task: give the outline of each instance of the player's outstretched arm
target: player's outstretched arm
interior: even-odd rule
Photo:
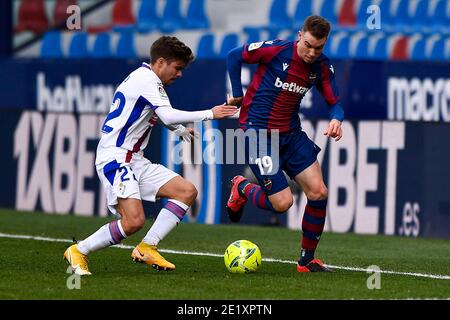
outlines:
[[[238,109],[234,106],[229,106],[225,104],[216,106],[209,110],[195,111],[185,111],[176,109],[169,106],[159,107],[154,110],[157,115],[166,126],[169,125],[187,123],[201,121],[205,121],[213,119],[219,119],[231,116],[235,114]]]
[[[225,102],[224,104],[216,106],[211,109],[213,113],[214,117],[213,119],[221,119],[229,117],[234,115],[238,110],[238,109],[236,106],[232,105],[227,105]]]

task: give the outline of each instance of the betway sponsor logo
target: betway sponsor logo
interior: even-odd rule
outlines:
[[[281,88],[290,92],[299,93],[297,94],[304,95],[308,90],[308,88],[299,86],[294,82],[289,83],[287,82],[283,82],[278,76],[275,82],[275,87],[280,88]]]
[[[114,85],[102,85],[104,84],[83,86],[80,77],[76,75],[66,77],[64,85],[55,86],[53,89],[46,85],[46,78],[45,73],[39,72],[37,76],[37,102],[38,110],[42,111],[63,112],[94,113],[108,113],[110,108],[111,100],[114,94]]]
[[[450,79],[446,79],[442,78],[434,79],[427,78],[423,79],[415,78],[410,79],[404,78],[391,77],[388,81],[388,118],[391,120],[430,121],[443,121],[450,122]]]

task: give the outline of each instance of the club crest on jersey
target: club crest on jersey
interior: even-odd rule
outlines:
[[[124,192],[125,194],[126,187],[122,182],[119,184],[119,190],[123,196]]]
[[[270,190],[272,187],[272,180],[268,178],[265,178],[263,182],[264,187],[268,190]]]
[[[163,84],[158,84],[158,90],[160,94],[160,95],[162,98],[166,98],[168,97],[162,85]]]
[[[310,72],[309,75],[309,79],[308,77],[309,83],[314,84],[316,82],[317,78],[317,74],[314,72]]]
[[[265,42],[257,42],[255,43],[251,43],[248,47],[248,51],[250,51],[255,50],[261,47],[264,43]]]

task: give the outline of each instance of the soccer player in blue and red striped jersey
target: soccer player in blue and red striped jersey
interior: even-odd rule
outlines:
[[[244,205],[250,200],[257,207],[279,213],[287,211],[293,205],[293,197],[283,171],[301,186],[308,199],[302,222],[302,236],[300,256],[297,267],[297,272],[326,272],[332,270],[325,266],[321,260],[315,259],[314,255],[324,227],[328,193],[317,158],[320,149],[302,130],[298,114],[301,100],[310,88],[315,86],[330,107],[330,123],[324,134],[338,141],[342,136],[341,124],[344,115],[334,78],[334,69],[329,60],[322,52],[330,31],[330,23],[321,16],[310,16],[305,21],[296,41],[273,40],[249,44],[231,50],[227,57],[227,66],[232,87],[233,97],[229,97],[228,104],[241,106],[239,121],[240,127],[243,131],[253,130],[260,132],[268,132],[273,138],[276,130],[279,144],[276,149],[269,142],[262,142],[258,134],[257,146],[267,143],[257,155],[250,154],[250,144],[245,146],[247,159],[250,167],[258,180],[259,185],[251,183],[242,176],[235,176],[232,181],[232,186],[227,206],[230,221],[237,222],[241,217]],[[245,96],[243,95],[241,80],[241,63],[259,64]],[[275,156],[277,151],[277,166],[273,166],[272,160]]]

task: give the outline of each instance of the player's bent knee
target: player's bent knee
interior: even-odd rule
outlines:
[[[307,198],[311,200],[323,200],[328,198],[328,190],[326,186],[320,186],[322,187],[312,190],[310,190],[307,195]]]
[[[188,194],[192,200],[193,201],[197,198],[198,192],[198,191],[194,185],[192,184],[191,183],[188,189]]]
[[[130,233],[134,233],[142,229],[145,224],[145,217],[139,217],[132,219],[129,223],[129,229]]]
[[[275,201],[272,205],[274,209],[277,213],[283,213],[287,211],[293,204],[293,199],[292,197],[290,198],[284,199],[277,201]]]
[[[136,214],[131,216],[125,217],[122,218],[122,226],[126,234],[129,235],[133,234],[142,229],[145,224],[145,216],[142,212],[142,214]]]
[[[186,183],[183,187],[182,193],[180,201],[181,201],[189,205],[191,205],[195,200],[198,194],[198,192],[195,186],[191,183]]]

